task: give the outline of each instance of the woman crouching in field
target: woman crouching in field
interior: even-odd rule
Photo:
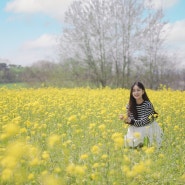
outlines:
[[[120,119],[124,121],[125,123],[129,125],[127,133],[124,138],[125,140],[125,146],[127,147],[131,147],[135,148],[143,146],[145,142],[149,146],[153,145],[157,145],[157,147],[161,147],[162,137],[163,133],[162,130],[158,124],[155,120],[155,119],[158,115],[155,111],[153,106],[148,97],[144,86],[141,82],[135,82],[131,87],[129,103],[127,107],[127,116],[120,115]]]

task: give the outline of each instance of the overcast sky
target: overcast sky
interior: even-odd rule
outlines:
[[[25,66],[30,65],[38,60],[42,60],[46,59],[52,61],[57,61],[58,54],[57,50],[58,38],[62,31],[64,13],[67,9],[70,4],[73,0],[0,0],[0,56],[1,62],[3,61],[9,64],[15,64]],[[177,55],[185,67],[185,0],[154,0],[156,7],[162,5],[164,9],[165,19],[169,22],[170,30],[166,42],[166,46],[168,49],[169,53]]]

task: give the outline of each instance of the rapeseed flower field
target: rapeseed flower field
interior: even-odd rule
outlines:
[[[112,89],[108,88],[102,89],[78,88],[70,89],[49,88],[31,89],[22,88],[18,89],[7,89],[2,87],[0,91],[0,185],[129,185],[185,185],[185,92],[183,91],[175,91],[164,88],[158,91],[146,90],[156,110],[159,114],[157,120],[164,132],[162,147],[157,149],[155,146],[149,147],[145,146],[140,149],[130,149],[124,147],[124,135],[127,130],[127,125],[118,119],[120,113],[126,113],[126,107],[129,97],[129,90],[125,89]]]

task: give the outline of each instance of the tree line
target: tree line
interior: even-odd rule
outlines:
[[[90,78],[86,72],[86,69],[79,66],[79,64],[75,61],[69,61],[65,63],[61,62],[59,63],[55,63],[52,61],[39,61],[28,67],[23,67],[19,65],[8,65],[4,63],[0,63],[0,84],[13,83],[24,83],[28,87],[60,87],[64,88],[83,87],[89,87],[93,88],[102,87]],[[183,90],[185,90],[185,69],[178,69],[174,70],[173,68],[169,67],[166,71],[161,72],[159,81],[161,82],[152,89],[158,89],[161,84],[166,86],[168,88]],[[132,72],[130,76],[130,80],[132,84],[136,79],[141,81],[145,84],[147,88],[150,88],[150,85],[147,78],[146,79],[147,74],[142,74],[138,79],[137,72]],[[116,84],[113,83],[114,79],[110,78],[108,86],[112,88],[117,88]],[[124,86],[124,88],[130,88],[131,83],[129,86]]]
[[[17,83],[22,82],[21,76],[23,69],[20,65],[9,64],[9,65],[6,63],[2,62],[1,64],[0,62],[0,82],[1,84],[8,83]]]

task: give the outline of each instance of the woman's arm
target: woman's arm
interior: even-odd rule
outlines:
[[[154,111],[153,107],[151,103],[148,103],[147,106],[143,106],[142,109],[141,111],[140,109],[140,115],[141,113],[140,117],[142,118],[138,119],[133,119],[129,118],[131,119],[128,118],[128,122],[129,124],[137,127],[141,127],[146,125],[150,123],[151,123],[152,119],[151,121],[151,116],[152,116]]]

